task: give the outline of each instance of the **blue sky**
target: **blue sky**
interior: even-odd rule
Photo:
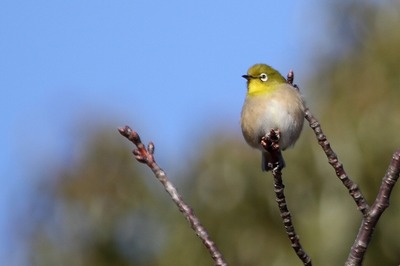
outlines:
[[[329,35],[323,35],[325,20],[318,1],[196,1],[39,1],[2,0],[0,4],[0,107],[1,120],[0,141],[1,145],[0,164],[0,263],[6,262],[10,265],[26,265],[23,250],[16,241],[13,225],[15,210],[23,210],[31,187],[40,179],[40,173],[45,173],[68,160],[77,148],[79,134],[85,131],[84,126],[100,124],[111,129],[127,124],[138,130],[144,141],[153,140],[164,163],[163,167],[196,137],[202,138],[222,126],[240,135],[239,118],[245,92],[245,82],[241,77],[252,64],[262,62],[270,64],[285,74],[291,68],[295,70],[297,81],[301,84],[312,70],[312,57],[321,43],[330,43]]]

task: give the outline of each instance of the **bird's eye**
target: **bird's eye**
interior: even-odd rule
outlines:
[[[265,73],[261,73],[259,77],[261,81],[266,82],[268,79],[268,75]]]

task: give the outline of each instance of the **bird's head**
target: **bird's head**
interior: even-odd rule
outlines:
[[[264,94],[275,90],[279,84],[286,83],[286,80],[279,72],[268,65],[264,64],[256,64],[248,69],[248,74],[241,76],[247,80],[247,94],[251,96],[254,95]]]

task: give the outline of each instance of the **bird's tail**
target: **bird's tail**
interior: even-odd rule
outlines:
[[[266,171],[267,172],[273,169],[274,167],[274,166],[271,160],[271,155],[267,152],[262,152],[262,171]],[[283,169],[285,166],[285,162],[283,157],[280,151],[278,152],[279,162],[280,169]]]

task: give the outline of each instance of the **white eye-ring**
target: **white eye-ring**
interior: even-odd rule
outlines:
[[[259,76],[260,80],[264,82],[266,82],[268,79],[268,75],[265,73],[261,73]]]

